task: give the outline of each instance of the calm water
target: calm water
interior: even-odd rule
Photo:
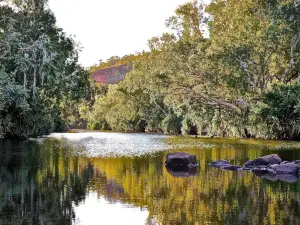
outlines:
[[[188,137],[171,137],[156,135],[104,133],[90,133],[70,134],[54,134],[47,138],[24,142],[4,141],[0,142],[0,224],[81,224],[85,225],[102,224],[154,225],[201,224],[275,224],[300,224],[300,180],[293,178],[265,178],[246,171],[232,172],[209,167],[207,163],[219,159],[226,159],[237,165],[241,165],[247,160],[271,153],[277,153],[285,160],[300,159],[300,144],[293,142],[261,141],[225,139],[204,139]],[[173,151],[186,151],[196,155],[200,165],[195,171],[167,171],[164,166],[165,154]]]

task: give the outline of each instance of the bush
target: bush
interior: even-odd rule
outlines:
[[[171,114],[164,118],[162,122],[162,129],[165,134],[173,134],[178,135],[176,134],[181,134],[181,118],[176,116],[177,115]]]
[[[110,128],[106,120],[102,120],[98,121],[93,121],[87,124],[87,128],[90,130],[110,130]]]
[[[300,83],[298,82],[293,83],[286,84],[280,83],[275,84],[263,95],[263,104],[260,104],[259,114],[260,118],[259,117],[260,122],[267,125],[267,136],[282,139],[295,139],[300,140]]]
[[[181,133],[184,135],[197,135],[198,131],[197,132],[197,128],[192,122],[189,118],[185,117],[182,122]]]

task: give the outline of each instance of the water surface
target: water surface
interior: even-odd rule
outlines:
[[[247,171],[232,172],[209,167],[207,163],[219,159],[226,159],[237,165],[242,165],[245,161],[270,153],[277,153],[285,160],[300,159],[300,145],[296,142],[268,141],[233,139],[205,139],[190,137],[173,137],[161,135],[106,133],[70,133],[68,134],[53,134],[49,137],[25,142],[7,141],[0,141],[0,224],[112,224],[149,225],[160,224],[164,225],[189,224],[300,224],[300,181],[293,178],[279,179],[259,176]],[[165,154],[177,151],[186,151],[196,155],[200,166],[195,170],[177,171],[167,170],[164,165]]]

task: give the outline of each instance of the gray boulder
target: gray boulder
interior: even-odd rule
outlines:
[[[253,160],[253,166],[255,167],[263,165],[268,165],[269,163],[261,157],[259,158],[257,158]]]
[[[279,165],[278,164],[271,164],[273,165],[269,165],[269,169],[273,169],[272,170],[276,167]]]
[[[291,162],[294,164],[300,164],[300,160],[295,160]]]
[[[274,172],[277,174],[297,174],[299,169],[299,165],[291,163],[287,163],[285,164],[281,164],[273,167]]]
[[[242,165],[247,168],[252,168],[253,166],[253,160],[250,160],[246,162]]]
[[[253,160],[253,166],[256,167],[261,165],[276,164],[280,164],[282,161],[280,157],[276,154],[270,154],[272,155],[267,155],[262,157],[256,158],[258,159]]]
[[[197,160],[195,155],[187,153],[181,152],[177,152],[175,153],[170,153],[166,155],[166,158],[165,165],[170,166],[186,166],[193,167],[197,166]]]
[[[268,155],[262,157],[266,162],[267,160],[268,164],[279,164],[283,161],[282,160],[279,156],[280,155],[275,154],[272,154]]]

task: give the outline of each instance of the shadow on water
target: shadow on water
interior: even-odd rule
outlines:
[[[0,142],[0,224],[107,224],[108,220],[122,219],[127,209],[134,209],[132,219],[128,221],[123,220],[122,224],[161,224],[165,225],[192,224],[300,224],[300,182],[293,176],[276,176],[268,174],[255,174],[245,171],[225,171],[207,166],[209,162],[220,159],[226,159],[236,165],[241,165],[247,160],[271,153],[277,153],[284,159],[289,160],[300,159],[300,150],[293,145],[275,142],[264,142],[246,143],[241,140],[211,140],[201,139],[197,140],[177,137],[161,138],[155,137],[155,141],[150,143],[171,145],[168,151],[153,151],[153,154],[139,155],[128,156],[110,157],[85,155],[71,144],[63,140],[47,139],[40,141],[17,142],[5,141]],[[168,152],[181,150],[196,154],[200,166],[196,168],[173,168],[164,166],[165,157]],[[86,222],[82,216],[93,210],[99,210],[89,216],[90,222]],[[132,140],[141,136],[133,135],[127,140]],[[134,140],[137,145],[143,141]],[[111,205],[115,206],[110,212],[109,209]]]

